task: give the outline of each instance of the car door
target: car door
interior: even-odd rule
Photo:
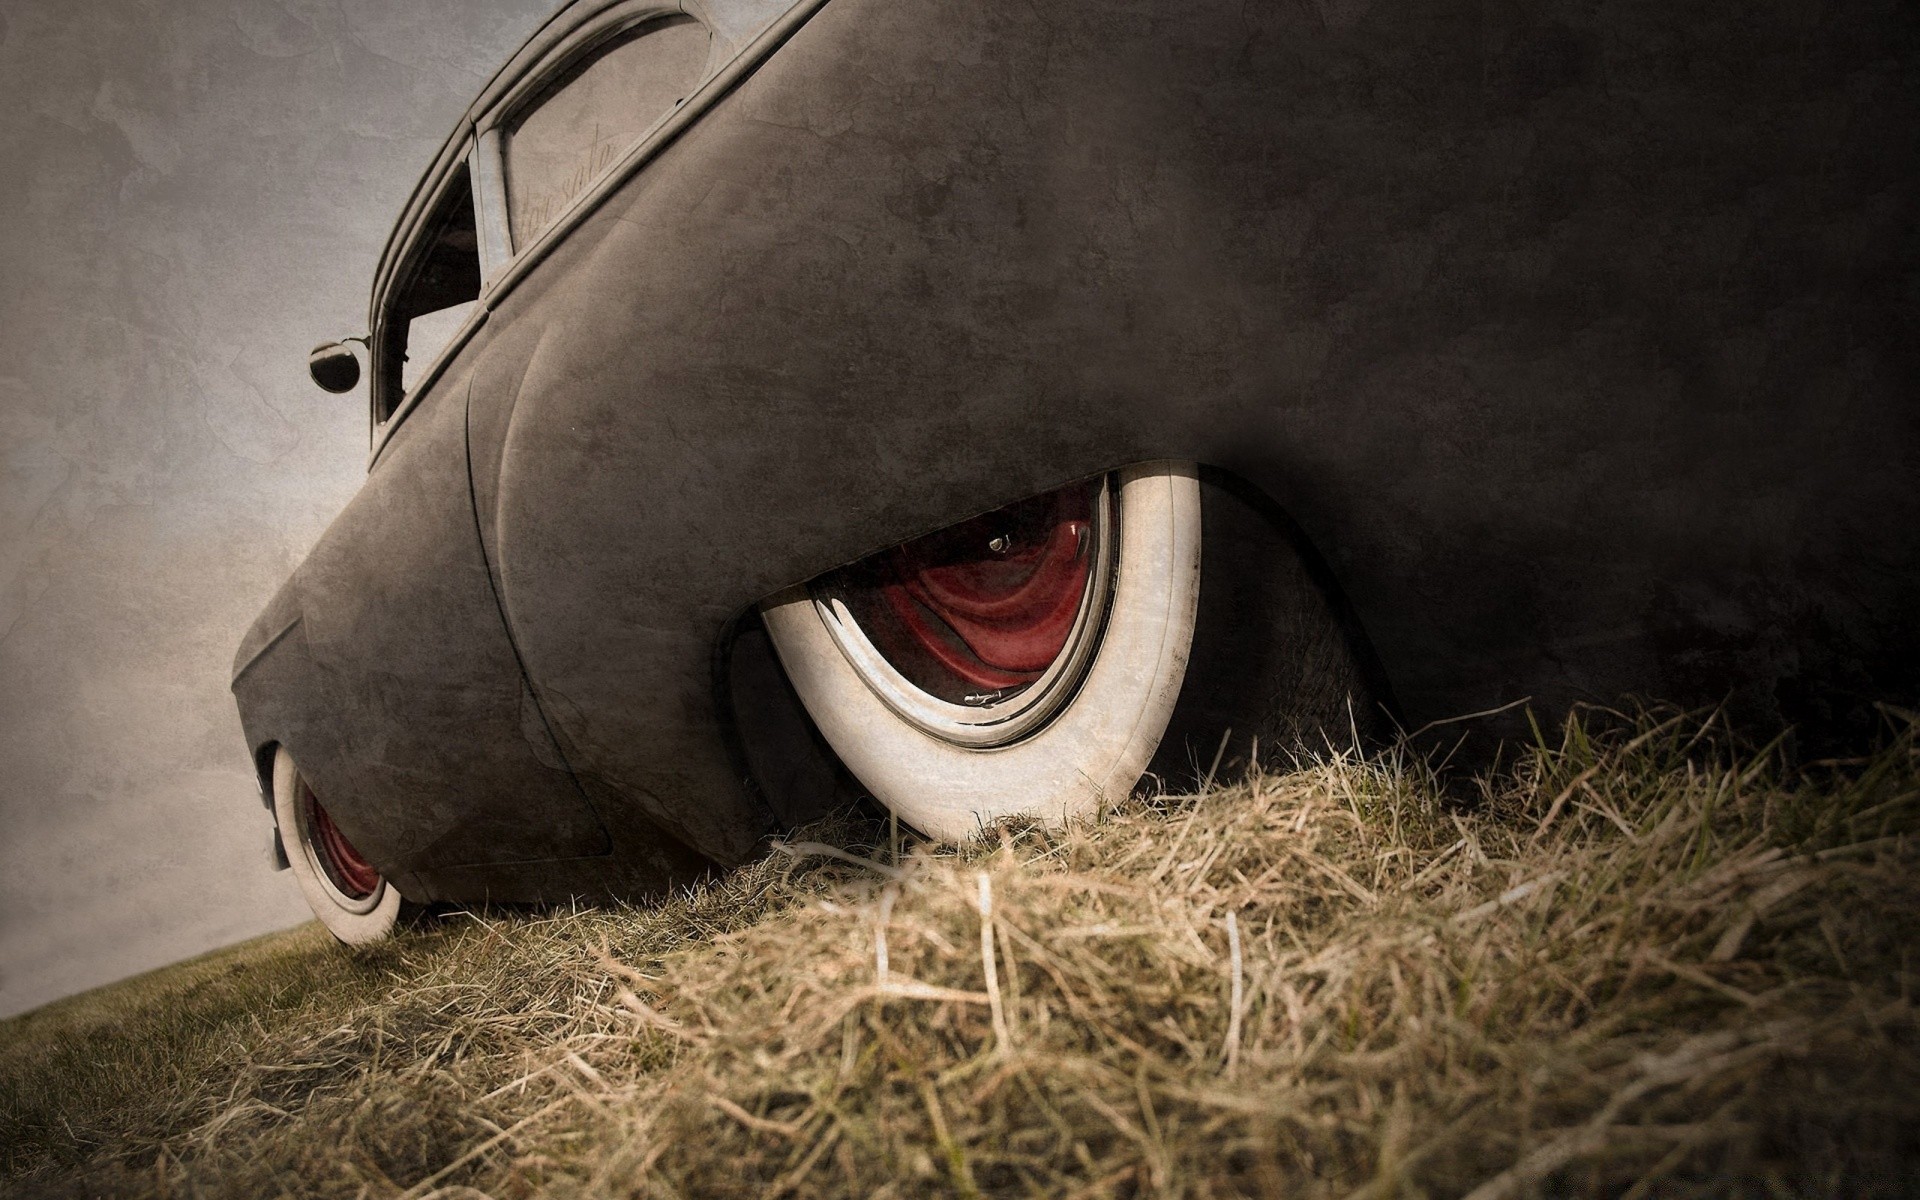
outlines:
[[[467,407],[473,365],[486,348],[475,208],[465,153],[460,153],[426,186],[377,290],[371,336],[374,459],[366,483],[328,530],[297,576],[319,710],[292,747],[342,830],[386,871],[399,875],[444,868],[602,855],[610,846],[603,826],[562,757],[526,684],[500,612],[476,527],[469,477]]]

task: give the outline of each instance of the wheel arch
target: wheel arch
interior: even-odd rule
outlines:
[[[1305,572],[1330,610],[1355,658],[1355,664],[1375,703],[1383,709],[1383,715],[1398,728],[1404,725],[1402,710],[1396,697],[1386,663],[1378,651],[1356,606],[1352,602],[1341,576],[1307,530],[1282,503],[1253,480],[1227,467],[1201,463],[1199,467],[1201,483],[1218,489],[1262,517],[1293,550]]]
[[[1149,774],[1191,784],[1186,758],[1208,755],[1234,733],[1232,763],[1252,763],[1256,746],[1283,744],[1283,752],[1316,752],[1323,737],[1333,749],[1350,741],[1363,746],[1384,739],[1404,725],[1385,667],[1329,558],[1285,505],[1240,472],[1214,464],[1194,464],[1202,495],[1208,565],[1201,578],[1204,644],[1196,639],[1193,674]],[[811,772],[816,795],[831,795],[834,778],[848,778],[844,764],[798,697],[754,608],[738,613],[714,642],[714,687],[727,747],[743,778],[792,824],[792,779]],[[776,733],[790,752],[785,758],[766,736],[773,724]],[[773,595],[796,590],[812,580],[801,580]],[[1249,597],[1270,600],[1265,606],[1248,606]],[[968,512],[950,523],[960,524],[980,514]],[[1151,460],[1109,468],[1114,473]],[[869,556],[888,547],[868,547]],[[1210,575],[1219,591],[1209,593]]]
[[[274,764],[281,742],[279,738],[273,737],[265,740],[254,749],[252,757],[257,783],[262,801],[270,814],[273,810],[273,782]]]

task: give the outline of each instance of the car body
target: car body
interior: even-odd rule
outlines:
[[[1844,736],[1917,689],[1913,232],[1907,188],[1916,124],[1874,115],[1911,101],[1882,44],[1900,18],[1865,4],[1855,23],[1715,5],[1608,10],[1436,1],[1413,8],[1157,0],[781,0],[575,1],[544,27],[479,96],[415,190],[376,273],[371,316],[372,459],[367,481],[244,639],[232,685],[262,778],[288,746],[351,841],[414,901],[641,894],[746,857],[779,820],[742,745],[730,648],[766,597],[929,531],[1122,465],[1166,458],[1202,464],[1286,515],[1359,625],[1406,727],[1528,700],[1545,715],[1633,692]],[[515,179],[514,141],[614,37],[670,27],[708,47],[689,84],[542,196]],[[396,330],[469,289],[472,307],[434,361],[402,364]]]

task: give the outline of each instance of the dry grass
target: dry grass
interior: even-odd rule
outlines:
[[[1409,756],[1312,763],[1198,797],[1132,803],[1065,833],[1002,829],[982,845],[892,849],[885,826],[842,820],[704,889],[649,910],[457,917],[367,957],[278,941],[219,976],[114,1011],[97,1001],[10,1022],[0,1043],[0,1127],[10,1194],[310,1195],[423,1197],[1085,1195],[1907,1195],[1920,1168],[1920,1045],[1911,993],[1920,897],[1920,764],[1911,717],[1873,759],[1787,775],[1771,753],[1731,753],[1708,721],[1588,717],[1480,784],[1477,804],[1451,804]]]

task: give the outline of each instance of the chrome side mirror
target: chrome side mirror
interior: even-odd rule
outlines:
[[[357,358],[349,346],[342,342],[328,342],[315,347],[309,354],[308,367],[311,378],[321,388],[331,393],[345,393],[356,387],[360,377],[360,366]]]

